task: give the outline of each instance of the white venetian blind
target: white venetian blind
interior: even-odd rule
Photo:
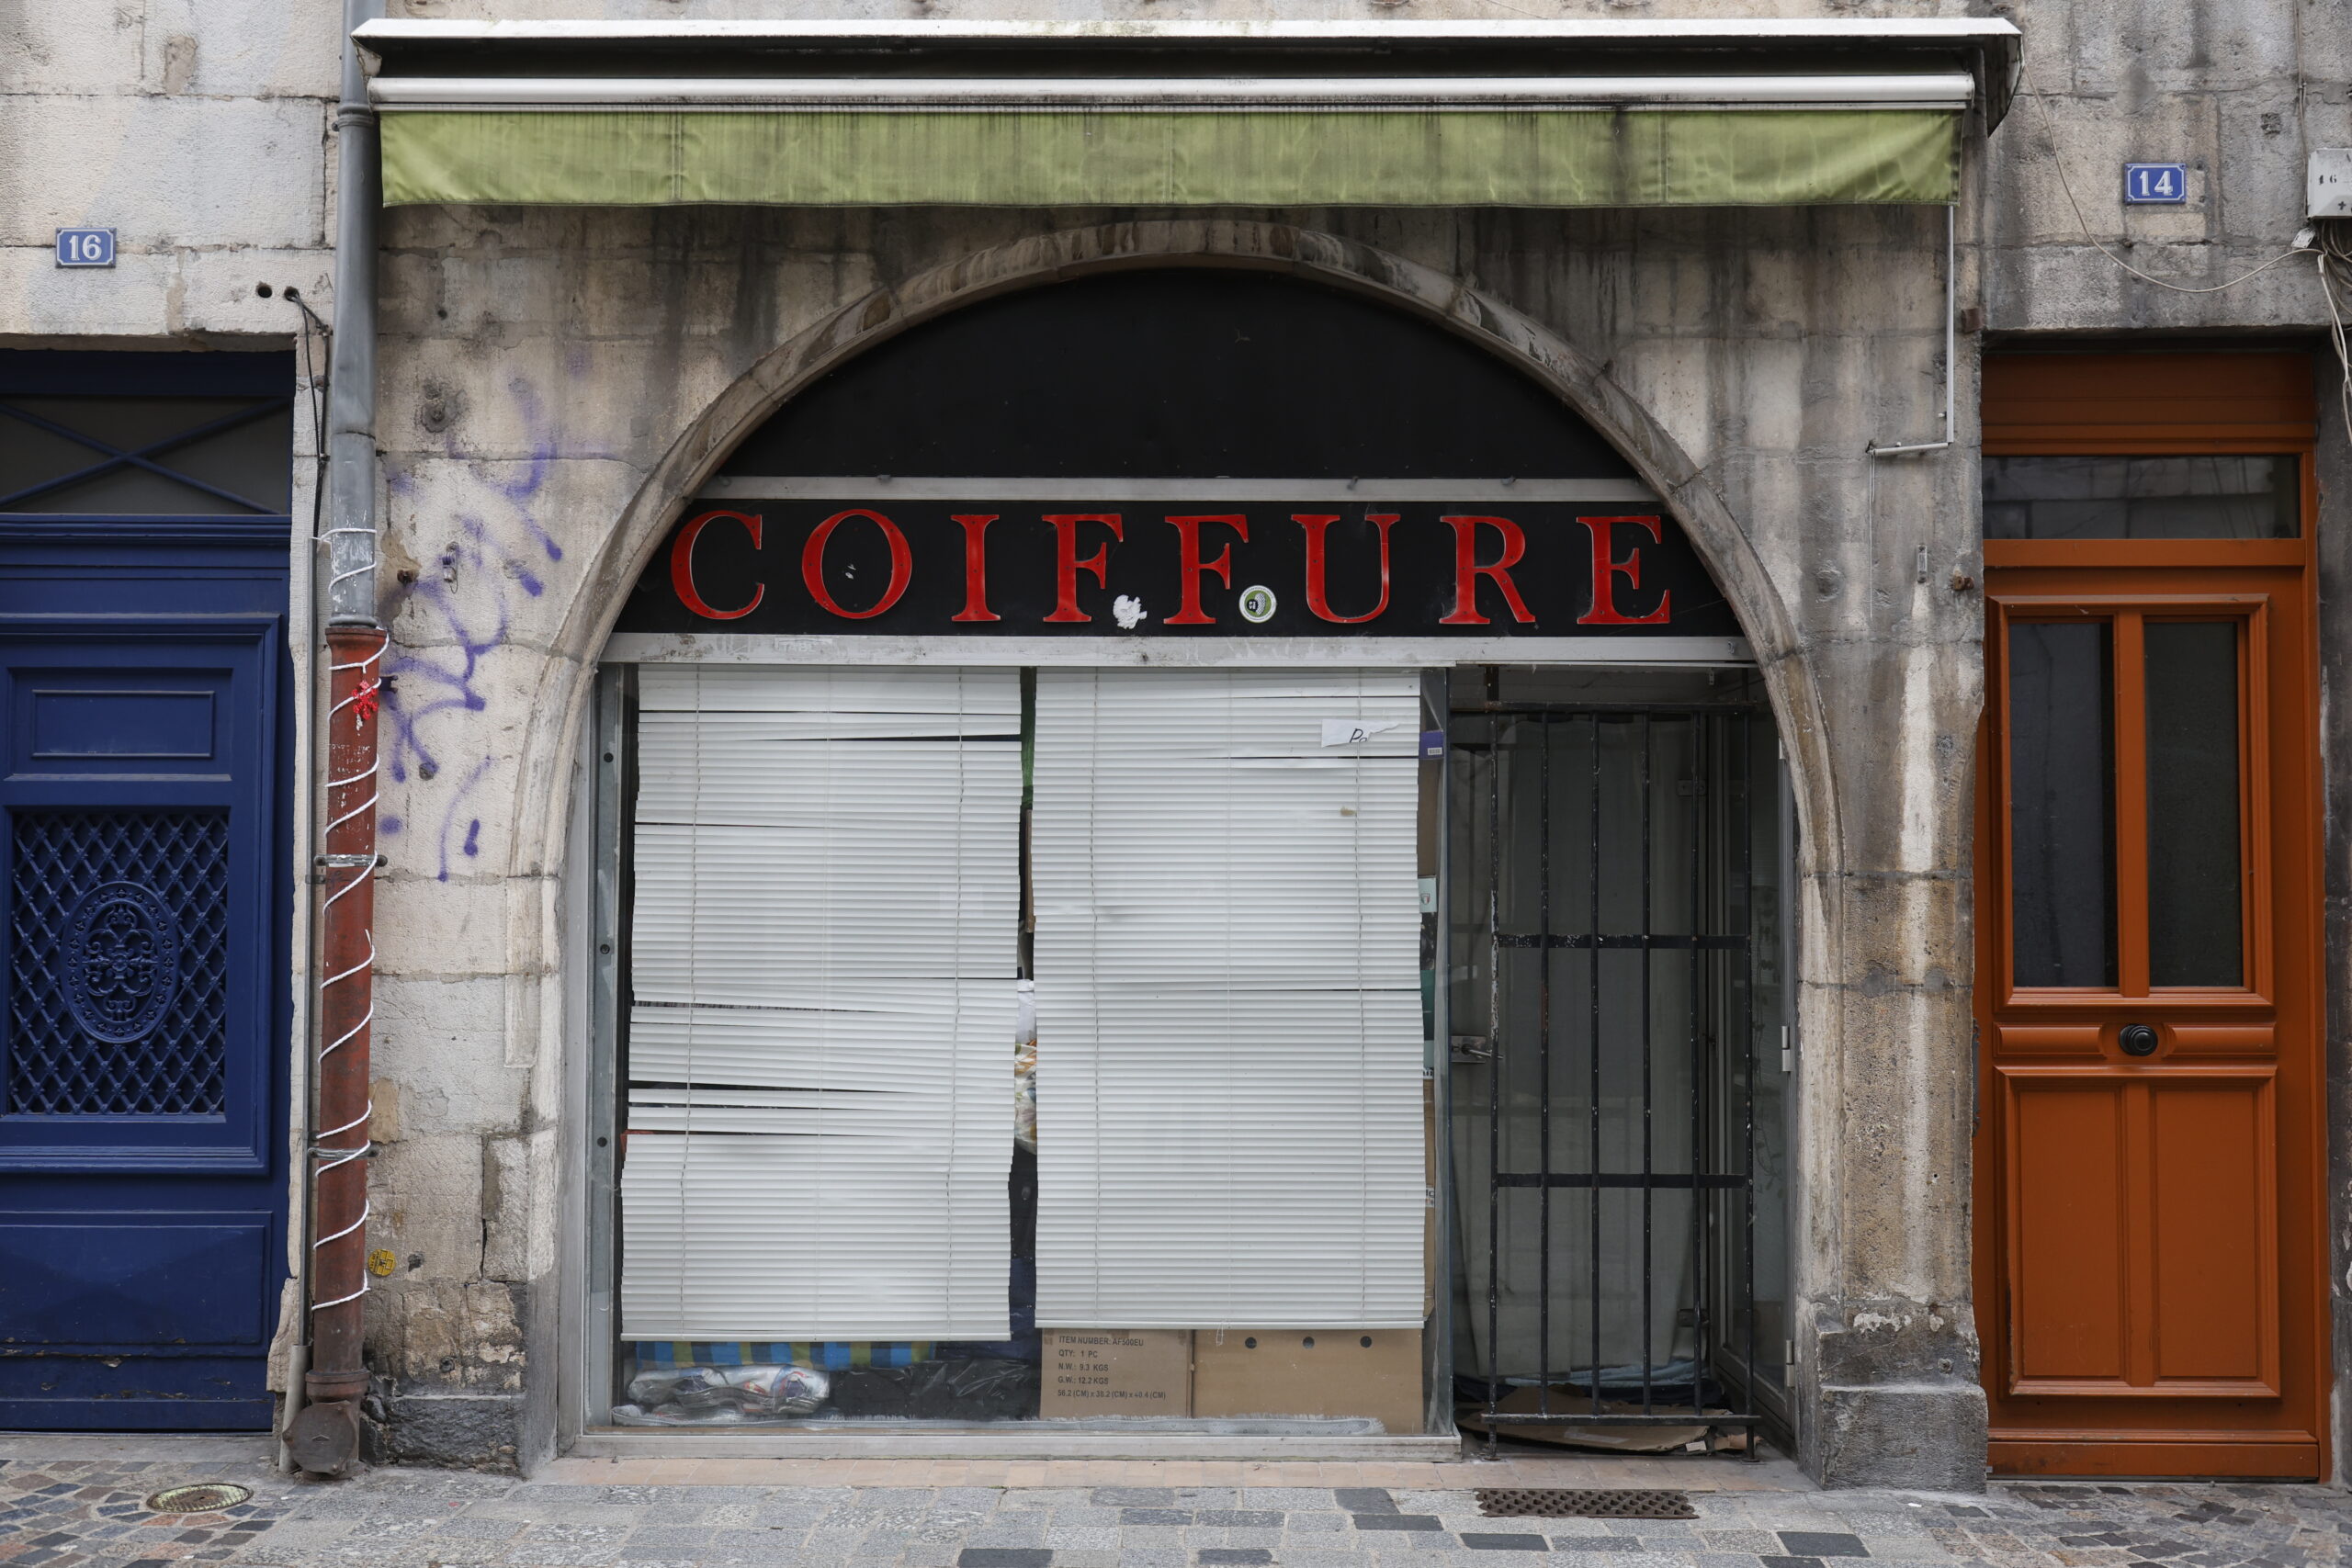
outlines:
[[[1380,671],[1038,671],[1033,849],[1038,1055],[1040,1324],[1069,1326],[1409,1327],[1422,1323],[1424,1206],[1416,848],[1418,677]]]
[[[1001,1339],[1009,1336],[1007,1194],[1019,897],[1020,690],[1013,670],[650,666],[640,671],[627,1157],[623,1167],[622,1337],[655,1339]]]

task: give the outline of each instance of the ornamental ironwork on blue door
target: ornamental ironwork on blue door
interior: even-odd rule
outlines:
[[[286,1153],[291,898],[287,613],[293,367],[288,355],[0,353],[0,1429],[264,1428],[274,1412],[266,1368],[287,1270]]]

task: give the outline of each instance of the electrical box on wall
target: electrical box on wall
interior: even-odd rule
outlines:
[[[2308,216],[2312,219],[2330,218],[2352,218],[2352,148],[2320,148],[2311,152],[2307,166]]]

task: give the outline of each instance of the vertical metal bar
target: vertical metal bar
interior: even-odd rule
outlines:
[[[606,1425],[613,1395],[617,1261],[618,1089],[623,1021],[620,1001],[624,861],[626,841],[627,683],[634,678],[635,666],[607,665],[598,672],[594,779],[594,943],[591,1048],[587,1082],[586,1219],[586,1308],[583,1314],[582,1419],[585,1425]]]
[[[1753,868],[1756,767],[1755,716],[1747,715],[1740,719],[1742,786],[1739,798],[1739,872],[1744,916],[1743,944],[1736,951],[1741,964],[1741,1021],[1744,1070],[1742,1086],[1744,1235],[1743,1247],[1742,1305],[1747,1318],[1743,1359],[1745,1414],[1760,1415],[1761,1404],[1757,1396],[1756,1197],[1756,1104],[1758,1087],[1754,997],[1757,901]],[[1745,1457],[1753,1463],[1758,1457],[1757,1426],[1747,1427]]]
[[[1536,731],[1540,739],[1538,782],[1538,944],[1535,950],[1538,971],[1538,1055],[1540,1080],[1538,1103],[1539,1166],[1544,1179],[1539,1189],[1539,1271],[1537,1350],[1539,1413],[1549,1415],[1549,1322],[1551,1301],[1550,1224],[1552,1202],[1552,969],[1554,955],[1550,947],[1552,881],[1551,838],[1552,752],[1555,739],[1551,714],[1541,715]]]
[[[1437,1210],[1435,1274],[1437,1285],[1429,1354],[1430,1385],[1426,1392],[1426,1427],[1432,1435],[1459,1436],[1454,1417],[1455,1363],[1453,1273],[1458,1264],[1459,1237],[1452,1071],[1453,929],[1453,782],[1457,766],[1453,740],[1451,673],[1424,671],[1425,692],[1434,691],[1432,708],[1435,728],[1446,736],[1444,756],[1437,765],[1436,893],[1433,992],[1432,1092]]]
[[[1506,719],[1489,716],[1487,914],[1488,948],[1487,1070],[1489,1084],[1488,1174],[1489,1181],[1487,1367],[1487,1450],[1492,1460],[1498,1448],[1500,1231],[1500,1134],[1502,1117],[1503,1052],[1499,923],[1501,778]]]
[[[1652,859],[1654,737],[1650,714],[1641,715],[1641,753],[1639,768],[1641,864],[1640,869],[1641,995],[1640,1005],[1642,1123],[1641,1127],[1642,1333],[1642,1409],[1645,1416],[1654,1413],[1652,1371],[1655,1360],[1653,1338],[1654,1296],[1653,1215],[1654,1145],[1653,1048],[1651,1036],[1652,959],[1648,939],[1652,925]]]
[[[1705,951],[1695,940],[1690,947],[1689,1066],[1691,1102],[1690,1161],[1693,1173],[1705,1173],[1710,1164],[1706,1157],[1706,1080],[1710,1066],[1704,1049]],[[1695,714],[1690,717],[1690,808],[1685,820],[1690,838],[1690,902],[1687,920],[1693,939],[1704,933],[1704,851],[1707,823],[1703,790],[1707,775],[1707,716]],[[1691,1231],[1693,1347],[1690,1403],[1695,1414],[1702,1413],[1708,1353],[1707,1312],[1707,1189],[1694,1179],[1691,1190]]]
[[[1589,1063],[1588,1170],[1590,1252],[1588,1261],[1590,1307],[1590,1393],[1593,1414],[1601,1413],[1602,1310],[1601,1183],[1601,1020],[1600,934],[1601,931],[1601,716],[1597,711],[1590,716],[1590,785],[1588,875],[1591,946],[1587,949],[1589,1004],[1588,1047]]]

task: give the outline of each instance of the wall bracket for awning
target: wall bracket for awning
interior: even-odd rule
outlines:
[[[380,63],[369,93],[381,116],[386,201],[557,205],[1405,206],[1650,207],[1949,202],[1956,198],[1963,130],[1972,110],[1989,127],[2007,107],[2019,35],[2003,20],[1831,20],[1826,22],[1223,24],[368,22],[354,36]]]

